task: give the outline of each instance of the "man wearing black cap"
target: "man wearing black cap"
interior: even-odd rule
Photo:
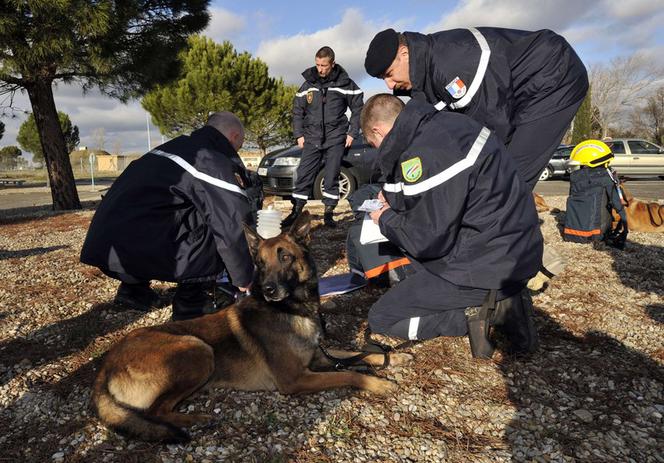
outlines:
[[[559,144],[587,92],[588,80],[584,65],[564,38],[549,30],[531,31],[481,27],[444,31],[428,35],[412,32],[398,33],[390,28],[377,34],[369,45],[364,66],[370,75],[383,79],[394,93],[428,101],[438,109],[464,113],[490,129],[500,138],[515,161],[518,173],[532,190],[554,151]],[[555,275],[564,265],[563,260],[547,247],[544,266]]]
[[[315,56],[315,66],[305,70],[302,74],[305,79],[294,99],[293,108],[293,130],[299,146],[303,151],[297,171],[296,183],[293,195],[293,209],[283,222],[283,226],[290,226],[302,211],[310,195],[314,181],[320,169],[321,160],[324,155],[325,171],[322,194],[325,207],[324,222],[326,226],[334,227],[333,211],[339,201],[339,187],[338,180],[344,151],[359,134],[359,118],[363,103],[362,92],[341,66],[335,63],[334,51],[326,46],[318,50]],[[348,107],[351,111],[350,124],[345,114]]]

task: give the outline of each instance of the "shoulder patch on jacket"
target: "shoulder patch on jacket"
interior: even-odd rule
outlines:
[[[404,179],[409,182],[415,182],[421,177],[423,172],[421,159],[419,157],[415,157],[405,161],[401,163],[401,168]]]
[[[313,90],[310,89],[307,93],[306,96],[307,103],[310,104],[313,102],[314,95]]]
[[[466,93],[467,89],[465,84],[458,76],[444,87],[447,91],[453,98],[458,99],[462,98]]]

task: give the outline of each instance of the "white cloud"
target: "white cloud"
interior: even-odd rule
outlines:
[[[219,43],[237,36],[245,29],[246,23],[245,18],[226,9],[218,7],[212,7],[209,9],[210,17],[210,21],[207,27],[202,34],[211,38]]]
[[[424,32],[429,33],[458,27],[481,26],[492,26],[531,30],[546,28],[551,29],[564,36],[577,50],[585,62],[590,63],[607,60],[618,55],[629,55],[641,49],[651,48],[661,41],[661,26],[664,22],[664,11],[659,0],[605,0],[601,1],[589,0],[542,0],[535,2],[528,0],[462,0],[452,12],[424,28]],[[660,61],[655,55],[654,59]]]
[[[536,2],[529,0],[463,0],[452,13],[443,16],[436,22],[431,24],[425,28],[425,32],[432,32],[459,27],[480,26],[491,26],[533,30],[544,28],[559,30],[564,29],[586,13],[596,4],[596,0],[540,0]]]
[[[364,60],[369,43],[375,34],[382,29],[390,26],[365,19],[360,11],[356,9],[346,10],[340,23],[329,28],[323,29],[309,34],[301,33],[288,37],[283,37],[261,42],[258,48],[256,55],[267,63],[272,75],[282,77],[287,83],[299,84],[303,81],[301,74],[305,69],[314,65],[314,55],[319,48],[326,45],[331,47],[335,52],[337,62],[347,71],[351,78],[357,82],[367,76],[364,67]]]
[[[622,0],[618,1],[614,0],[605,0],[604,3],[603,8],[609,12],[611,16],[621,19],[635,18],[639,18],[660,12],[661,14],[662,6],[661,0]]]

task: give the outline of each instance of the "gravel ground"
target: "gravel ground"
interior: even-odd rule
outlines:
[[[571,261],[567,269],[534,298],[542,345],[538,352],[527,359],[496,355],[493,361],[471,360],[466,338],[440,338],[408,349],[417,357],[413,365],[376,372],[399,383],[398,393],[384,399],[348,389],[297,397],[213,389],[198,393],[181,405],[182,410],[211,413],[216,418],[210,426],[192,428],[192,442],[186,446],[148,444],[124,439],[98,424],[89,406],[90,387],[101,358],[113,342],[133,328],[167,321],[170,306],[147,314],[123,310],[111,303],[117,285],[98,271],[78,263],[78,255],[92,212],[58,214],[43,212],[0,218],[0,428],[0,462],[196,462],[510,462],[664,462],[664,277],[664,235],[631,233],[625,251],[562,242],[557,228],[565,212],[540,213],[546,241]],[[326,344],[349,347],[360,342],[369,306],[385,289],[373,287],[325,301],[324,308],[331,331]],[[315,229],[313,245],[321,276],[347,272],[343,243],[351,214],[342,208],[338,230]],[[172,295],[173,285],[159,282],[155,286],[166,298]],[[563,210],[565,197],[546,197],[548,203]],[[323,208],[311,207],[319,223]]]

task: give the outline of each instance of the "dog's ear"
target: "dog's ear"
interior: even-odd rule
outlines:
[[[244,232],[245,236],[251,255],[255,258],[258,248],[263,240],[263,238],[254,231],[252,227],[249,226],[245,223],[243,223]]]
[[[288,232],[292,237],[301,242],[305,244],[308,244],[310,240],[311,217],[308,211],[303,211],[291,226]]]

